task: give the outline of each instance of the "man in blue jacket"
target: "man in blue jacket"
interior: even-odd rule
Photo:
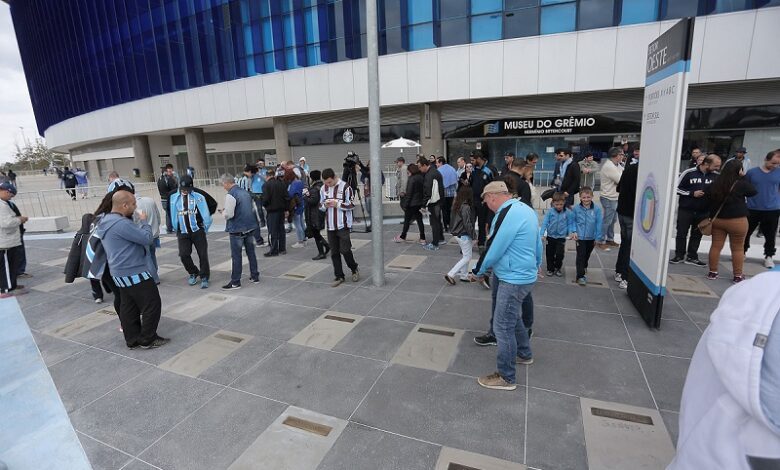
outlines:
[[[532,291],[542,259],[542,247],[537,216],[533,209],[514,198],[503,181],[495,181],[486,185],[482,193],[483,202],[495,215],[492,222],[484,256],[479,261],[472,276],[484,277],[488,270],[492,269],[494,281],[491,323],[498,345],[497,372],[479,378],[478,383],[483,387],[499,390],[516,390],[515,363],[529,365],[534,363],[528,333],[521,317],[521,307],[524,300]]]
[[[242,262],[242,251],[246,251],[249,263],[250,273],[250,282],[259,283],[259,275],[254,244],[252,239],[256,230],[259,230],[257,219],[253,207],[252,197],[248,191],[236,185],[231,175],[226,174],[221,177],[222,186],[227,192],[223,212],[226,222],[225,231],[230,234],[231,257],[232,261],[231,280],[226,285],[222,286],[222,290],[232,290],[241,288]]]
[[[170,196],[170,204],[172,228],[177,233],[179,256],[189,275],[188,285],[195,285],[200,276],[202,289],[209,288],[209,274],[208,247],[206,234],[212,222],[206,199],[203,195],[193,190],[193,181],[191,177],[184,175],[179,182],[179,190]],[[193,245],[198,253],[200,268],[196,267],[191,257]]]
[[[153,234],[144,211],[138,214],[140,226],[134,223],[132,217],[136,209],[136,200],[134,195],[127,191],[116,191],[112,197],[112,212],[108,214],[99,222],[96,233],[101,240],[106,254],[110,271],[114,282],[119,289],[121,298],[121,307],[118,313],[127,347],[133,349],[140,347],[146,349],[159,347],[171,341],[156,334],[161,312],[161,301],[157,285],[148,269],[147,251],[153,240]]]

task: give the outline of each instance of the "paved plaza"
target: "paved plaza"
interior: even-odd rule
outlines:
[[[496,347],[478,347],[471,338],[485,332],[490,314],[489,292],[477,284],[446,285],[442,276],[459,258],[458,246],[450,244],[435,252],[424,251],[417,243],[393,244],[396,223],[384,226],[385,263],[389,265],[384,288],[372,287],[370,234],[353,233],[362,281],[331,288],[332,270],[329,260],[312,263],[313,245],[273,259],[260,257],[261,283],[250,284],[245,270],[243,288],[225,293],[217,287],[229,279],[229,244],[225,233],[209,234],[212,288],[189,287],[177,256],[175,238],[166,236],[159,254],[163,315],[158,331],[172,342],[155,350],[127,350],[110,303],[94,304],[86,280],[64,285],[62,269],[71,239],[27,240],[31,293],[17,298],[79,437],[95,469],[222,469],[264,464],[263,468],[374,469],[446,469],[449,456],[464,451],[542,469],[586,469],[589,464],[580,398],[658,410],[672,439],[676,440],[680,395],[693,350],[728,281],[704,282],[704,269],[685,265],[669,266],[673,278],[660,331],[650,331],[612,280],[616,252],[593,251],[588,287],[573,286],[570,278],[541,278],[535,288],[534,365],[518,367],[518,389],[512,392],[488,390],[477,385],[476,377],[494,372]],[[516,468],[488,466],[484,457],[477,457],[471,468]],[[574,266],[575,254],[569,250],[564,261],[568,271]],[[746,271],[764,269],[749,260]],[[725,263],[720,272],[731,272]]]

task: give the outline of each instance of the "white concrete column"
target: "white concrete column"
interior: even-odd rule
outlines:
[[[153,167],[148,137],[146,135],[132,136],[132,144],[134,160],[134,167],[140,170],[140,181],[154,181],[155,173]]]
[[[426,157],[433,154],[437,156],[444,155],[444,147],[441,128],[441,111],[440,104],[437,103],[427,104],[420,105],[420,137],[421,151]]]
[[[202,128],[187,128],[185,131],[185,137],[188,160],[188,164],[196,170],[196,177],[205,175],[206,170],[208,170],[208,164],[206,154],[205,140],[204,133]]]
[[[287,122],[286,118],[273,118],[274,136],[277,160],[279,162],[290,160],[292,160],[292,153],[289,144]]]

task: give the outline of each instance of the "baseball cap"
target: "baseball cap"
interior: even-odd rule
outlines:
[[[5,182],[0,183],[0,190],[6,190],[12,193],[12,194],[16,194],[16,189],[12,183],[8,181],[3,181]]]
[[[299,159],[299,161],[306,161],[306,158],[303,156],[302,155]]]
[[[747,153],[747,149],[744,147],[740,147],[735,151],[738,153]]]
[[[108,186],[107,191],[109,193],[113,193],[120,190],[125,190],[135,194],[134,185],[130,181],[121,179],[122,178],[117,178],[111,182]]]
[[[192,178],[186,175],[181,177],[179,184],[179,188],[188,190],[193,188],[194,186]]]
[[[507,185],[502,181],[493,181],[485,186],[481,196],[484,198],[485,195],[491,193],[508,193],[509,191]]]

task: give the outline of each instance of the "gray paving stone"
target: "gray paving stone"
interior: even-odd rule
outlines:
[[[437,274],[411,272],[396,288],[396,292],[411,292],[435,295],[447,284],[443,277]]]
[[[131,454],[136,455],[168,431],[177,423],[217,394],[222,387],[157,369],[145,374],[115,390],[88,406],[78,410],[71,415],[71,421],[76,429],[89,435],[96,436],[108,444]]]
[[[547,283],[537,283],[534,288],[533,292],[535,298],[540,305],[544,305],[552,307],[575,308],[582,310],[612,313],[618,313],[617,305],[609,289],[573,289],[567,286],[560,286]],[[583,295],[583,290],[587,291],[587,295]]]
[[[382,362],[289,344],[281,346],[256,368],[248,372],[236,381],[233,387],[298,406],[304,406],[308,409],[339,418],[348,418],[383,369]]]
[[[75,301],[72,298],[62,297],[47,302],[24,309],[23,313],[28,324],[34,330],[42,331],[68,322],[93,312],[96,310],[94,302],[84,301]]]
[[[660,412],[667,429],[672,439],[672,442],[676,448],[679,435],[679,413],[668,411],[661,410]]]
[[[123,470],[156,470],[155,467],[135,458],[131,463],[126,466],[121,469]]]
[[[284,293],[281,297],[286,298],[290,289],[299,285],[301,281],[296,281],[266,276],[261,270],[260,279],[260,283],[256,284],[246,281],[242,281],[242,289],[230,293],[240,298],[251,299],[269,300]],[[224,279],[224,283],[228,283],[229,276]]]
[[[689,320],[682,308],[677,304],[672,296],[667,296],[664,300],[662,311],[662,323],[664,319],[681,320]],[[612,291],[621,314],[625,316],[630,316],[639,318],[639,313],[632,303],[625,290],[613,289]]]
[[[494,346],[480,346],[473,342],[474,337],[484,334],[484,332],[469,331],[465,331],[459,342],[455,356],[447,370],[449,372],[470,376],[475,378],[486,375],[497,370],[497,348]],[[525,366],[516,365],[516,381],[518,385],[524,385],[526,382]]]
[[[653,402],[641,371],[635,354],[631,352],[534,338],[532,345],[535,362],[529,369],[529,385],[535,387],[581,396],[641,406],[653,406]]]
[[[690,359],[682,359],[638,353],[638,355],[658,406],[661,410],[679,411],[682,392],[690,363]]]
[[[392,470],[428,470],[434,467],[440,447],[399,436],[350,422],[339,438],[319,466],[317,470],[370,469],[370,468]]]
[[[192,377],[198,377],[201,373],[221,360],[232,354],[252,338],[251,336],[224,330],[220,330],[187,348],[159,365],[161,369]]]
[[[286,342],[307,325],[322,314],[322,310],[301,306],[284,304],[277,302],[267,301],[257,305],[246,315],[226,326],[232,330],[255,336],[263,336]]]
[[[286,406],[276,402],[233,390],[226,389],[186,419],[139,457],[161,468],[173,470],[222,469],[226,468],[243,453],[246,448],[285,410]]]
[[[389,361],[406,338],[414,326],[410,323],[400,322],[370,317],[366,317],[331,350],[384,361]]]
[[[398,286],[410,273],[406,272],[386,270],[384,276],[384,282],[380,289],[391,290]],[[362,274],[362,279],[361,286],[365,287],[374,288],[373,278],[371,274],[370,269],[366,269]]]
[[[80,441],[94,470],[118,470],[133,459],[133,457],[123,453],[94,440],[83,434],[77,433]]]
[[[325,310],[329,309],[344,297],[349,295],[357,285],[349,280],[335,289],[329,284],[314,283],[310,282],[303,282],[279,295],[276,299],[284,298],[286,302],[304,306],[317,308]]]
[[[477,468],[485,470],[526,470],[527,467],[523,464],[511,462],[475,453],[465,451],[448,447],[443,447],[441,451],[434,470],[449,470],[456,466],[470,468]]]
[[[389,290],[365,287],[360,287],[342,299],[332,307],[333,310],[360,315],[366,315],[382,300],[390,294]]]
[[[717,307],[720,299],[701,297],[696,297],[680,295],[673,295],[674,299],[679,305],[684,312],[688,314],[693,321],[698,322],[708,322],[711,315]]]
[[[572,310],[564,311],[547,307],[535,307],[534,335],[543,338],[556,339],[594,345],[627,349],[631,349],[631,345],[620,315]]]
[[[229,384],[246,371],[259,362],[279,345],[281,342],[269,338],[259,337],[253,337],[247,341],[245,345],[204,371],[198,376],[202,379],[225,385]]]
[[[85,346],[73,342],[52,337],[42,333],[32,332],[35,341],[46,365],[50,366],[87,348]]]
[[[532,467],[547,469],[588,470],[588,465],[582,421],[579,398],[552,392],[541,390],[531,387],[528,392],[528,418],[526,464]]]
[[[397,320],[416,322],[419,321],[434,301],[435,294],[423,294],[407,292],[394,292],[378,304],[369,314],[372,316]]]
[[[196,321],[201,317],[217,309],[223,308],[229,309],[231,303],[238,299],[234,296],[228,295],[222,292],[210,292],[199,295],[191,294],[189,301],[164,311],[165,316],[173,319],[185,321]]]
[[[522,387],[512,392],[500,392],[479,387],[475,379],[392,364],[384,373],[353,417],[353,421],[392,432],[448,446],[516,462],[521,462],[523,458],[524,391]],[[478,403],[478,406],[463,406],[463,403]]]
[[[707,284],[707,280],[701,273],[697,273],[697,275],[669,274],[667,282],[667,290],[674,295],[684,295],[700,297],[717,297]]]
[[[447,296],[446,293],[451,289],[445,288],[443,292],[437,298],[430,307],[421,320],[430,324],[443,326],[451,328],[468,329],[477,331],[487,327],[490,319],[491,311],[491,300],[489,298],[474,298],[470,299],[458,297]]]
[[[596,288],[608,288],[609,286],[604,271],[597,266],[590,266],[586,273],[587,284],[585,288],[591,287]],[[564,266],[566,284],[572,286],[582,287],[577,284],[576,273],[576,267]]]
[[[642,319],[626,317],[625,322],[632,340],[637,351],[688,358],[692,356],[701,334],[698,328],[689,321],[672,321],[662,322],[660,330],[648,328],[646,324]]]
[[[67,411],[71,413],[96,399],[135,376],[144,372],[152,370],[151,366],[113,354],[97,350],[88,350],[64,360],[49,368],[50,373]]]
[[[46,334],[63,339],[72,339],[77,336],[94,328],[109,322],[119,320],[113,308],[109,307],[91,313],[57,326],[51,327],[45,331]]]

